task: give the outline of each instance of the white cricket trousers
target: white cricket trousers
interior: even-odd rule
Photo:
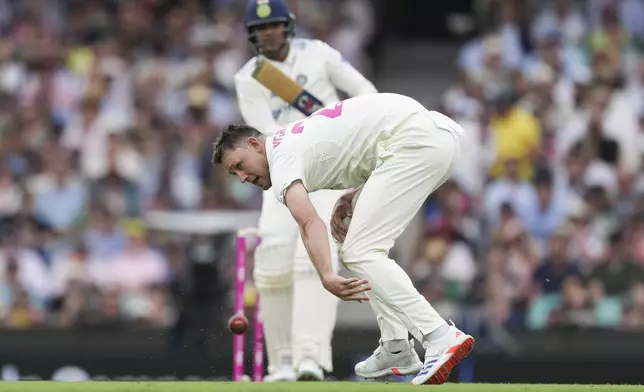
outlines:
[[[380,329],[383,341],[408,338],[408,331],[418,340],[422,342],[424,336],[444,325],[445,321],[416,289],[408,275],[388,254],[394,243],[418,212],[430,194],[447,181],[460,155],[460,136],[464,131],[456,122],[437,112],[429,112],[412,116],[395,130],[381,155],[379,164],[366,181],[357,197],[347,235],[341,247],[341,259],[347,269],[360,278],[368,280],[372,288],[368,295]]]
[[[297,367],[302,359],[309,358],[314,360],[327,371],[333,371],[331,344],[339,300],[334,296],[325,290],[302,242],[298,226],[287,207],[278,201],[273,191],[264,191],[262,208],[259,225],[259,231],[262,241],[255,253],[253,276],[260,299],[261,317],[263,321],[267,351],[269,374],[288,366]],[[328,227],[333,207],[343,191],[322,190],[310,194],[311,202]],[[333,266],[336,272],[339,264],[339,252],[329,233]]]

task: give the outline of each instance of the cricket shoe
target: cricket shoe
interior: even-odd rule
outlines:
[[[296,381],[324,381],[324,374],[323,370],[318,363],[311,359],[306,358],[300,362],[296,372]]]
[[[423,366],[414,347],[413,340],[409,340],[409,345],[400,352],[392,353],[385,348],[381,340],[379,346],[370,357],[355,365],[355,372],[358,376],[369,379],[374,378],[378,378],[392,375],[401,376],[411,375],[420,371]]]
[[[264,377],[263,382],[292,382],[296,381],[296,376],[294,370],[289,366],[284,366],[275,372],[268,375]]]
[[[418,385],[429,384],[443,384],[447,381],[452,370],[467,357],[473,349],[475,342],[473,337],[464,333],[458,329],[452,323],[448,332],[440,338],[431,342],[426,350],[424,361],[424,366],[418,375],[412,380],[412,384]]]

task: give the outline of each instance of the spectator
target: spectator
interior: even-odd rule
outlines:
[[[483,201],[484,210],[488,225],[493,228],[498,227],[501,213],[504,207],[505,209],[510,208],[519,215],[524,216],[530,215],[529,209],[534,206],[531,202],[534,198],[534,186],[527,180],[521,178],[519,171],[519,161],[516,159],[508,159],[505,163],[504,175],[497,178],[491,181],[486,188]]]
[[[160,310],[168,308],[163,306],[167,299],[161,287],[169,282],[171,278],[168,262],[162,254],[150,247],[147,241],[145,230],[140,221],[134,220],[124,221],[124,229],[128,238],[126,247],[109,261],[109,265],[101,268],[108,277],[105,283],[106,289],[118,293],[121,310],[124,317],[145,322],[149,322],[155,325],[165,325],[170,321],[167,314],[163,314]]]
[[[632,330],[641,331],[644,327],[644,283],[641,282],[631,287],[627,301],[627,307],[622,324],[622,327],[626,330]]]
[[[561,305],[552,311],[549,316],[549,325],[556,327],[591,327],[596,326],[597,322],[591,296],[589,291],[584,285],[580,276],[574,275],[568,275],[562,282],[562,300]]]
[[[565,279],[571,276],[581,276],[579,269],[575,261],[569,259],[567,250],[570,242],[571,228],[567,225],[560,226],[550,239],[548,252],[535,272],[533,281],[535,292],[540,293],[557,293],[561,292]],[[577,295],[577,282],[571,282],[571,295]]]
[[[535,245],[533,240],[521,225],[516,216],[505,218],[501,226],[494,234],[490,248],[487,255],[486,264],[487,275],[485,284],[486,298],[486,309],[491,321],[496,324],[524,325],[525,310],[531,296],[533,275],[537,264],[538,258]]]
[[[83,182],[72,170],[68,154],[54,147],[51,156],[46,157],[47,167],[43,173],[33,178],[31,185],[31,190],[34,200],[34,213],[37,218],[55,229],[64,231],[72,228],[84,214],[87,197]]]
[[[467,296],[477,272],[477,268],[472,252],[466,243],[450,228],[446,226],[442,230],[430,233],[422,243],[419,256],[411,267],[412,279],[416,280],[417,286],[426,297],[445,312],[454,312]]]
[[[519,212],[521,220],[533,237],[544,244],[557,228],[561,226],[566,217],[567,204],[568,200],[565,194],[555,187],[553,177],[550,171],[545,169],[537,171],[534,181],[535,186],[529,197],[524,201],[526,208]]]
[[[520,57],[520,47],[516,46],[517,42],[507,35],[503,36],[494,29],[492,29],[481,36],[476,37],[470,41],[460,50],[458,62],[461,69],[475,82],[482,85],[486,94],[493,94],[497,92],[499,87],[507,85],[508,80],[504,81],[503,77],[512,75],[514,69],[519,65]]]
[[[571,204],[568,215],[568,219],[571,225],[572,234],[569,249],[569,257],[574,260],[579,260],[581,269],[587,271],[591,269],[596,265],[607,257],[607,243],[601,234],[593,230],[590,224],[591,216],[588,205],[582,199],[574,199]]]
[[[15,44],[7,37],[0,37],[0,91],[13,94],[18,90],[25,76],[24,67],[20,62],[16,61],[15,56]]]
[[[640,266],[636,265],[629,256],[627,244],[623,237],[623,233],[617,232],[612,235],[610,239],[610,252],[609,256],[605,262],[599,265],[592,271],[591,278],[591,282],[593,289],[599,297],[610,296],[621,296],[625,294],[634,286],[640,282],[644,282],[644,269]]]
[[[429,231],[454,230],[468,240],[475,241],[480,237],[480,229],[477,221],[473,217],[473,202],[457,181],[450,179],[443,184],[426,203],[425,208],[425,229]]]
[[[167,168],[168,160],[166,155],[167,131],[163,117],[147,104],[143,102],[137,102],[134,112],[134,122],[132,132],[132,145],[139,154],[141,161],[141,170],[143,174],[138,177],[138,184],[140,188],[140,195],[144,208],[153,203],[154,198],[159,195],[163,184],[164,172]]]
[[[96,266],[96,262],[90,259],[87,250],[83,245],[74,247],[70,252],[64,252],[58,255],[52,266],[52,293],[62,304],[58,323],[62,326],[67,327],[76,324],[82,316],[82,314],[87,307],[91,306],[91,296],[86,295],[98,282],[100,270]]]
[[[2,306],[5,312],[4,316],[9,318],[5,320],[11,325],[25,327],[44,322],[48,303],[51,298],[51,287],[48,279],[47,268],[44,262],[37,253],[20,245],[17,233],[16,220],[3,221],[4,231],[0,244],[0,290]]]
[[[554,31],[555,31],[562,37],[564,44],[573,46],[581,44],[586,32],[586,22],[581,12],[573,7],[570,0],[555,0],[553,6],[542,10],[535,19],[533,23],[533,36],[537,39],[541,38]]]
[[[519,178],[526,180],[532,179],[533,171],[533,166],[540,147],[540,126],[535,117],[516,106],[516,94],[508,89],[494,96],[492,100],[494,109],[491,124],[492,137],[494,141],[495,157],[490,172],[491,178],[499,178],[505,174],[505,162],[511,159],[518,160]]]
[[[16,215],[21,209],[24,198],[24,193],[20,186],[15,181],[12,175],[7,171],[0,167],[0,217]]]
[[[608,194],[608,190],[601,186],[593,186],[588,188],[585,197],[585,201],[589,207],[592,218],[590,225],[592,230],[596,233],[596,235],[604,239],[608,239],[611,234],[618,228],[618,222],[617,217],[613,210],[610,198]]]
[[[110,171],[106,175],[95,181],[90,186],[91,199],[101,204],[105,205],[110,213],[117,216],[123,216],[134,217],[139,215],[141,210],[139,189],[136,184],[130,181],[114,171]]]
[[[455,83],[445,92],[441,103],[446,114],[454,118],[472,120],[478,120],[483,115],[484,107],[483,102],[485,97],[483,88],[480,84],[476,83],[464,73],[460,72]]]
[[[82,169],[86,177],[92,180],[97,180],[111,173],[115,173],[124,179],[136,185],[141,181],[142,173],[142,165],[141,158],[138,152],[132,144],[131,138],[124,134],[124,129],[116,127],[107,129],[106,149],[92,155],[90,160],[82,162]]]
[[[84,240],[88,253],[94,258],[101,260],[108,259],[115,254],[123,250],[126,240],[123,231],[118,226],[115,218],[105,206],[99,204],[94,206],[90,213],[90,221],[85,233]]]
[[[600,52],[604,54],[608,62],[606,72],[617,72],[623,67],[624,55],[630,49],[631,41],[630,35],[621,25],[616,7],[607,6],[602,9],[601,13],[600,26],[590,33],[589,40],[589,50],[592,55]]]
[[[554,74],[553,76],[559,87],[563,87],[567,84],[585,84],[591,76],[590,67],[586,60],[586,53],[581,47],[566,45],[562,40],[562,35],[554,31],[550,31],[535,39],[535,50],[531,55],[527,56],[523,65],[523,70],[526,75],[532,74],[534,78],[537,70],[542,67],[548,67]],[[574,91],[568,91],[567,94],[574,94]]]

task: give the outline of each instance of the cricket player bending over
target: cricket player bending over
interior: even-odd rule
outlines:
[[[264,381],[323,380],[324,370],[332,371],[331,341],[336,319],[338,300],[323,288],[301,241],[297,224],[285,206],[278,201],[272,192],[264,192],[259,228],[262,241],[255,254],[254,281],[260,296],[268,358],[269,374]],[[295,22],[283,0],[251,0],[248,4],[245,19],[250,41],[260,55],[250,60],[236,75],[235,82],[240,110],[246,123],[268,136],[290,122],[302,119],[327,104],[339,101],[338,89],[352,96],[377,93],[375,86],[343,59],[339,52],[319,40],[293,39]],[[336,200],[342,191],[322,190],[311,195],[311,201],[322,220],[328,223]],[[334,245],[329,261],[335,271],[338,267],[338,254]]]
[[[428,196],[448,179],[460,154],[460,136],[464,131],[456,122],[437,112],[429,111],[414,99],[396,94],[375,94],[350,99],[329,105],[303,120],[285,126],[268,138],[257,129],[244,125],[228,125],[215,144],[213,164],[222,164],[228,172],[237,176],[243,182],[251,182],[265,190],[272,189],[277,199],[286,206],[298,224],[304,244],[324,288],[342,300],[369,301],[376,315],[381,333],[381,343],[372,356],[356,365],[356,374],[365,377],[378,377],[391,374],[406,375],[418,373],[412,384],[443,384],[450,373],[473,349],[474,339],[443,319],[416,289],[405,272],[388,254],[394,243],[421,207]],[[325,189],[351,189],[337,201],[332,218],[332,234],[341,245],[340,255],[343,265],[357,277],[348,279],[339,276],[333,267],[326,226],[311,203],[309,193]],[[424,366],[419,360],[411,343],[407,341],[408,331],[421,342],[425,350]],[[342,222],[350,219],[348,227]]]

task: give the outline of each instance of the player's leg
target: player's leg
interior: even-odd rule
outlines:
[[[261,306],[261,316],[264,326],[269,375],[264,379],[268,381],[294,381],[295,377],[292,362],[292,343],[291,336],[293,293],[293,258],[295,246],[295,242],[299,236],[297,225],[286,208],[277,200],[271,191],[264,192],[262,210],[259,225],[259,232],[262,238],[262,243],[256,248],[253,276],[257,291],[260,296]]]
[[[414,287],[409,277],[398,264],[387,256],[395,241],[417,213],[428,196],[448,179],[459,153],[459,140],[450,132],[436,128],[429,118],[427,125],[414,122],[406,125],[412,128],[400,132],[391,139],[383,161],[366,182],[354,209],[351,224],[342,248],[342,259],[346,266],[358,277],[369,280],[374,295],[378,296],[402,321],[415,338],[420,340],[426,349],[425,367],[417,377],[434,376],[439,368],[449,372],[462,358],[459,349],[464,356],[470,351],[473,340],[446,322]]]
[[[333,371],[331,343],[336,321],[338,299],[325,290],[301,240],[299,240],[296,247],[294,263],[294,286],[293,325],[292,329],[293,337],[293,345],[294,365],[298,379],[303,380],[321,380],[324,376],[322,369],[329,372]],[[312,203],[324,221],[328,223],[335,203],[343,192],[324,190],[310,194]],[[330,240],[333,267],[336,271],[339,263],[338,250],[330,235]]]
[[[372,292],[367,292],[371,307],[375,315],[381,335],[380,344],[373,354],[356,365],[354,370],[357,375],[364,378],[377,378],[392,375],[405,375],[416,374],[421,370],[423,365],[416,352],[412,341],[408,340],[409,333],[406,326],[383,300]],[[354,208],[360,196],[360,191],[354,198],[352,204]]]

